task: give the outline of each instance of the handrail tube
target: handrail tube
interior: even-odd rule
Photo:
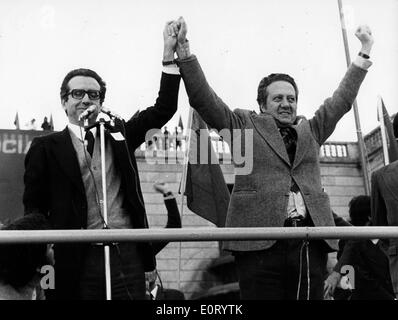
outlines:
[[[31,230],[27,231],[15,230],[0,230],[0,244],[23,243],[70,243],[74,242],[87,243],[142,242],[151,242],[160,241],[177,242],[235,240],[268,240],[291,239],[369,239],[398,238],[398,227],[330,227],[277,227],[255,228],[214,228],[210,227],[202,228],[184,228],[118,229],[96,230]]]

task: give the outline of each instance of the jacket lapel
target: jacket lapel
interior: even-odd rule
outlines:
[[[268,144],[279,156],[281,158],[290,166],[290,162],[281,134],[280,134],[274,119],[266,113],[263,113],[260,115],[255,114],[251,117],[254,127],[260,135]]]
[[[53,144],[52,149],[54,157],[58,163],[60,167],[64,172],[71,180],[74,185],[84,194],[85,194],[84,188],[82,180],[78,161],[75,150],[73,146],[69,131],[67,127],[58,135],[53,135],[52,140]]]
[[[297,134],[297,139],[296,152],[293,165],[293,168],[297,166],[301,161],[306,153],[308,148],[310,139],[311,139],[310,134],[310,130],[307,130],[308,122],[309,121],[300,121],[297,125],[293,125],[293,128],[296,130]]]

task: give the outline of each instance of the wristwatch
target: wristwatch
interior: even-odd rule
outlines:
[[[164,66],[173,65],[171,64],[176,64],[175,60],[174,59],[170,61],[162,61],[162,65]]]
[[[360,52],[357,54],[365,59],[370,59],[370,56],[364,53]]]

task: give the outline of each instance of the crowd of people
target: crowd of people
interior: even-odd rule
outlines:
[[[117,117],[105,133],[106,185],[102,185],[99,134],[97,119],[105,99],[107,89],[105,81],[95,71],[84,68],[72,70],[65,76],[60,89],[60,99],[69,123],[63,131],[35,138],[25,158],[24,190],[23,201],[26,216],[43,215],[53,229],[112,229],[149,228],[134,150],[145,142],[147,131],[164,127],[177,110],[179,86],[182,78],[191,105],[209,126],[218,130],[240,130],[241,136],[250,135],[252,140],[242,139],[241,151],[251,147],[253,154],[253,167],[250,173],[236,176],[227,215],[225,227],[300,227],[350,225],[332,211],[328,196],[322,189],[319,158],[319,148],[333,132],[340,119],[348,112],[371,65],[370,56],[374,40],[370,27],[359,26],[355,34],[361,45],[360,52],[349,67],[335,91],[324,102],[310,119],[297,115],[298,85],[289,74],[273,73],[261,79],[257,92],[258,112],[241,109],[231,110],[209,85],[197,57],[190,52],[186,22],[181,16],[178,20],[166,22],[163,32],[164,47],[159,94],[154,104],[126,121]],[[373,240],[339,242],[335,240],[285,240],[224,241],[222,249],[232,253],[235,258],[241,298],[259,300],[320,300],[331,297],[342,282],[341,266],[353,264],[357,277],[349,298],[394,299],[397,294],[397,243]],[[100,243],[85,244],[55,244],[55,289],[46,291],[46,299],[67,299],[100,300],[105,299],[104,245]],[[166,244],[138,243],[114,243],[110,247],[111,283],[112,299],[148,299],[159,291],[149,276],[146,286],[145,273],[156,274],[156,254]],[[398,223],[396,209],[398,179],[391,177],[397,165],[394,163],[373,175],[372,204],[357,206],[363,199],[354,199],[350,204],[351,225],[395,225]],[[328,278],[326,269],[328,253],[339,250],[339,262]],[[172,195],[158,184],[157,190],[163,193],[168,212],[179,218],[175,202],[167,202]],[[102,189],[107,189],[107,210],[103,208]],[[376,287],[381,295],[366,295]],[[173,227],[181,227],[181,221],[173,220]],[[165,126],[163,135],[168,138],[170,134]],[[165,149],[170,140],[164,139]]]

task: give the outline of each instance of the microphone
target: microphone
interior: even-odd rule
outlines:
[[[119,115],[113,112],[109,109],[103,106],[100,111],[106,114],[111,118],[116,118],[122,120],[122,117]]]
[[[97,106],[94,104],[93,104],[89,106],[84,112],[79,115],[78,119],[79,121],[87,119],[92,113],[96,111]]]

